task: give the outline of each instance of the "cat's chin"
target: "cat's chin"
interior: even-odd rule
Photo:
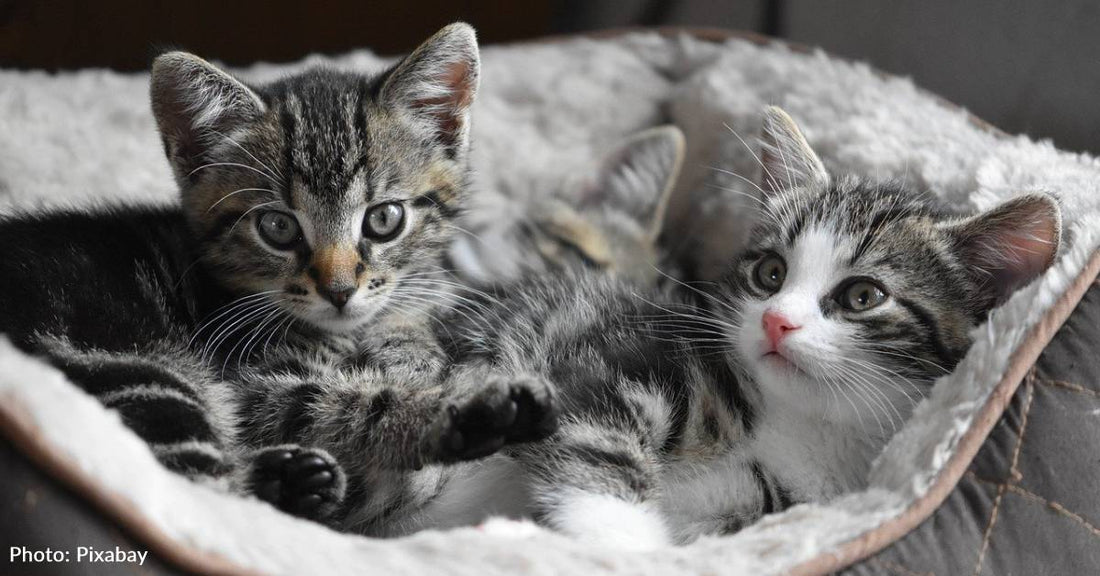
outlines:
[[[360,306],[353,309],[338,310],[333,308],[313,312],[301,318],[316,328],[331,334],[347,334],[357,330],[377,317],[380,308],[371,306]]]
[[[783,355],[775,353],[771,353],[755,358],[751,363],[756,382],[760,390],[767,396],[793,406],[807,407],[811,397],[816,397],[824,385],[816,380],[796,363]]]
[[[760,357],[754,362],[758,376],[762,379],[777,382],[808,381],[813,379],[797,363],[786,356],[776,352],[770,352]]]
[[[375,313],[368,313],[359,315],[334,315],[330,317],[310,320],[313,325],[326,332],[337,334],[343,334],[355,331],[374,318]]]

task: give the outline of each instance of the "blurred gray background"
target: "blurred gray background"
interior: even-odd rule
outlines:
[[[1100,154],[1100,2],[1091,0],[860,0],[627,0],[608,3],[571,0],[558,13],[557,28],[567,31],[634,25],[696,25],[751,30],[822,48],[840,56],[866,61],[883,70],[914,79],[921,86],[971,110],[976,115],[1009,132],[1053,139],[1059,148]]]
[[[335,54],[366,46],[387,54],[406,52],[442,25],[461,18],[476,26],[484,43],[504,42],[548,35],[632,26],[683,25],[749,30],[823,48],[841,56],[867,61],[885,71],[914,78],[919,85],[939,94],[1009,132],[1053,139],[1060,148],[1100,153],[1100,0],[541,0],[282,0],[95,0],[0,0],[0,67],[66,69],[94,66],[126,70],[144,70],[155,53],[166,47],[185,48],[231,64],[295,60],[314,52]]]

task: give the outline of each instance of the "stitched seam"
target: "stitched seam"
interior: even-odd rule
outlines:
[[[1018,460],[1025,437],[1030,410],[1034,397],[1035,371],[1033,367],[1026,377],[1024,382],[1027,392],[1027,398],[1022,413],[1019,434],[1012,458],[1010,469],[1010,475],[1013,481],[1017,481],[1023,477],[1017,469]],[[977,561],[972,574],[978,576],[981,572],[986,554],[988,550],[992,534],[1003,498],[1005,492],[1008,486],[1007,484],[999,484],[988,524],[984,533]]]
[[[967,472],[967,476],[975,481],[999,487],[1003,486],[1007,490],[1027,499],[1041,503],[1047,506],[1056,512],[1073,520],[1081,525],[1088,530],[1095,536],[1100,537],[1100,529],[1090,523],[1087,519],[1067,508],[1059,502],[1049,500],[1041,496],[1016,485],[1012,485],[995,480],[980,477],[972,472]]]
[[[1049,500],[1018,486],[1005,486],[1008,490],[1028,499],[1044,504],[1056,512],[1073,520],[1080,524],[1091,532],[1095,537],[1100,537],[1100,530],[1087,521],[1086,519],[1057,502]]]
[[[976,565],[972,574],[976,576],[980,574],[991,537],[992,531],[996,523],[999,510],[1006,487],[1006,484],[999,484],[989,522],[983,535],[983,538]]]
[[[1100,397],[1100,392],[1095,391],[1073,383],[1055,380],[1039,380],[1038,383],[1079,393]]]
[[[1019,456],[1021,452],[1027,430],[1028,423],[1030,412],[1034,397],[1034,383],[1036,380],[1034,370],[1028,374],[1025,383],[1027,391],[1027,399],[1022,412],[1019,436],[1012,457],[1010,469],[1010,474],[1015,481],[1019,481],[1022,477],[1018,469]]]

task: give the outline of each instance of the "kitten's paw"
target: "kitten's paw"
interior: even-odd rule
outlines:
[[[287,445],[263,450],[254,457],[250,480],[252,489],[256,496],[286,512],[307,519],[324,522],[329,519],[342,503],[346,488],[346,478],[340,465],[324,450]]]
[[[515,420],[508,432],[507,439],[508,443],[532,442],[546,438],[557,430],[560,406],[551,386],[543,380],[536,378],[526,378],[512,381],[509,386],[509,395],[518,408]]]
[[[481,458],[496,452],[506,444],[535,441],[546,437],[556,431],[560,408],[550,386],[538,378],[519,378],[508,380],[494,380],[483,390],[466,400],[449,406],[434,426],[428,439],[430,460],[443,463]]]

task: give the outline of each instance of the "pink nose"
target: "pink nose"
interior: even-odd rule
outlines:
[[[800,328],[784,315],[774,310],[767,310],[762,317],[762,326],[771,345],[772,351],[777,350],[778,346],[783,338],[791,332]]]

